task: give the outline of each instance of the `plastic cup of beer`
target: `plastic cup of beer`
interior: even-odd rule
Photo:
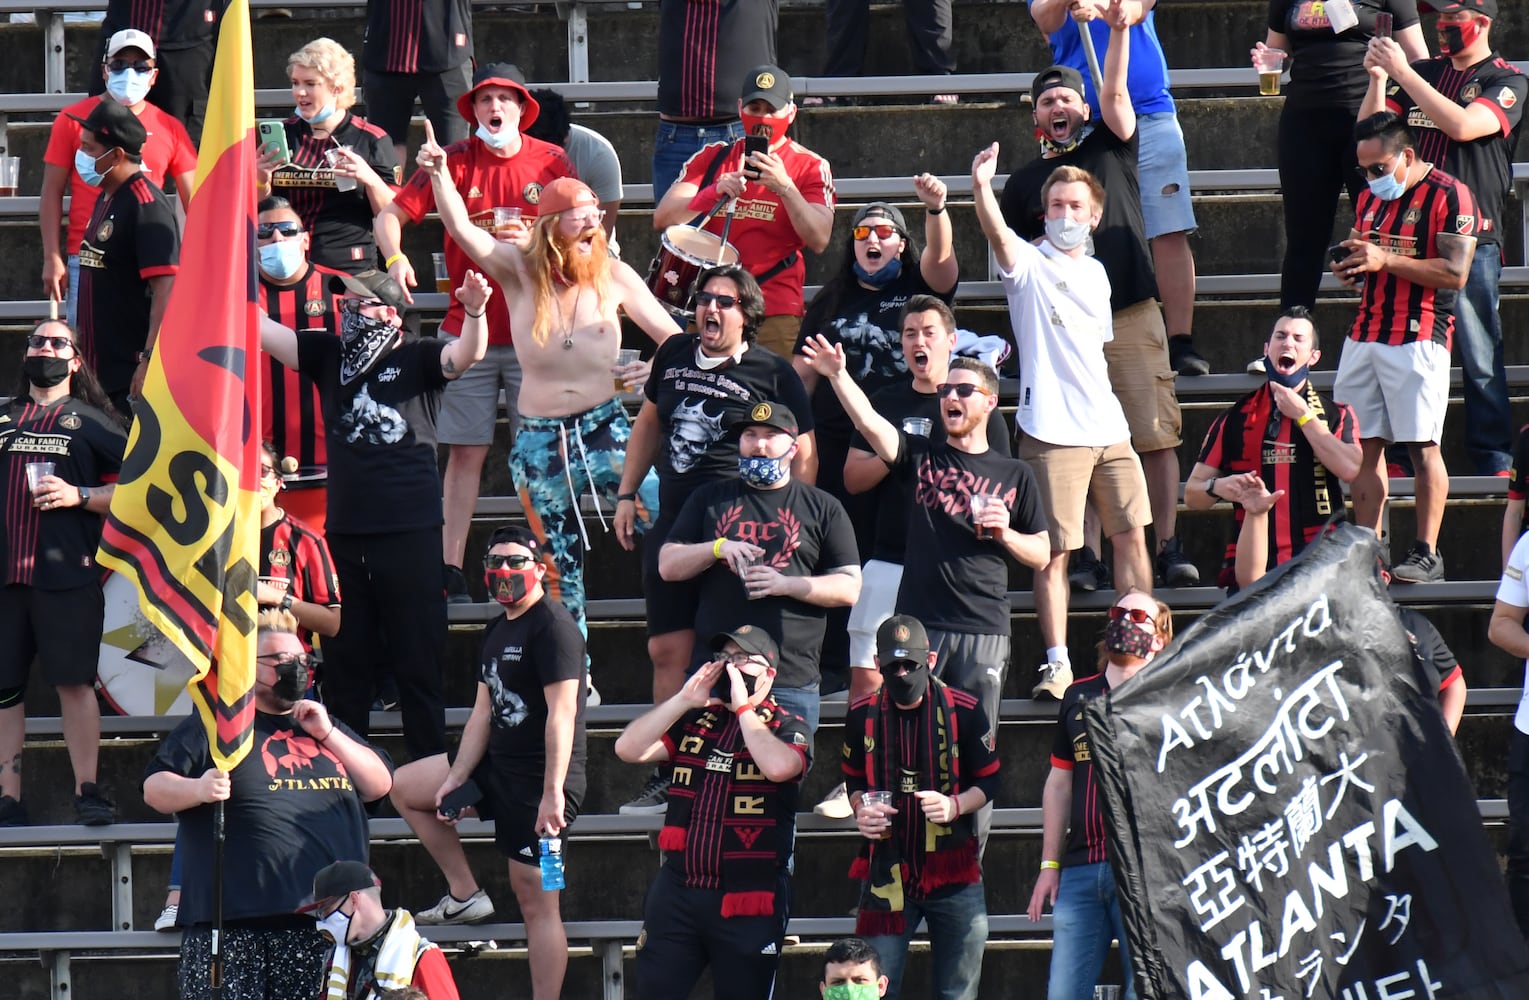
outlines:
[[[357,182],[355,176],[343,175],[336,170],[334,174],[334,182],[337,191],[346,192],[356,190]],[[340,161],[342,150],[350,150],[349,146],[343,146],[326,150],[325,155],[328,163],[332,169],[336,168]]]
[[[987,495],[973,493],[970,498],[970,505],[971,513],[975,526],[976,537],[980,539],[994,539],[998,537],[998,531],[994,527],[977,524],[989,504],[997,502],[995,498]]]
[[[42,479],[53,474],[55,470],[55,463],[51,461],[26,462],[25,471],[29,491],[35,495],[39,488],[39,484]]]
[[[764,595],[754,593],[748,586],[747,575],[753,568],[764,565],[764,556],[760,555],[745,557],[743,574],[740,578],[745,588],[746,595],[749,600],[761,599]]]
[[[1265,48],[1258,51],[1254,57],[1254,65],[1259,77],[1261,96],[1278,96],[1280,92],[1280,83],[1287,56],[1283,50]]]
[[[449,294],[452,290],[451,282],[443,252],[432,253],[432,258],[437,292]]]
[[[615,367],[619,369],[635,363],[640,360],[640,350],[623,348],[618,350]],[[628,391],[626,383],[621,376],[615,376],[613,380],[616,393],[622,393]]]
[[[501,207],[493,208],[493,234],[499,241],[509,241],[517,231],[524,227],[524,222],[521,207]]]
[[[905,434],[928,438],[932,431],[932,419],[925,417],[904,417],[901,422],[901,428]]]
[[[2,156],[0,160],[0,197],[14,196],[18,193],[20,166],[20,158],[15,156]]]
[[[866,790],[862,796],[862,804],[871,807],[884,817],[886,817],[886,810],[892,809],[892,792],[887,790]],[[890,818],[887,827],[882,833],[879,839],[890,839]]]
[[[1118,985],[1097,985],[1094,990],[1094,1000],[1121,1000],[1123,993],[1123,987]]]

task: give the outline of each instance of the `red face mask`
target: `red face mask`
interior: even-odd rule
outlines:
[[[1489,23],[1488,19],[1473,16],[1469,22],[1446,24],[1438,24],[1437,31],[1440,53],[1445,56],[1450,56],[1465,50],[1474,44],[1486,30]]]
[[[741,112],[739,116],[747,134],[768,136],[772,147],[783,138],[796,117],[796,109],[794,105],[785,117],[764,116]]]

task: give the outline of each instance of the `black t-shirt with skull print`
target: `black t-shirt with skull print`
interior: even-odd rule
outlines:
[[[489,752],[496,773],[541,783],[546,765],[545,738],[548,710],[544,686],[560,681],[583,679],[585,668],[585,642],[576,623],[561,603],[546,595],[517,619],[499,618],[485,628],[480,658],[479,681],[488,687],[491,698]],[[571,757],[564,785],[565,795],[582,798],[585,788],[586,737],[585,732],[585,689],[579,684]]]
[[[786,405],[797,418],[801,434],[813,430],[812,412],[806,391],[790,362],[765,349],[751,346],[736,363],[730,359],[709,371],[697,365],[699,335],[685,334],[669,337],[658,349],[652,361],[652,373],[645,389],[646,398],[656,406],[660,427],[660,438],[655,465],[660,479],[660,516],[672,522],[687,497],[704,484],[738,477],[738,443],[724,432],[761,400]]]

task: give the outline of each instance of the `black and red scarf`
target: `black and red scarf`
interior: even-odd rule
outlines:
[[[686,851],[696,799],[707,771],[727,771],[729,787],[722,798],[723,816],[700,819],[709,828],[705,834],[723,836],[721,868],[722,917],[763,916],[774,914],[779,863],[779,785],[765,778],[743,740],[739,720],[732,712],[704,709],[685,724],[672,760],[674,769],[665,821],[657,839],[660,850],[675,852]],[[782,721],[779,706],[767,699],[755,712],[772,732],[778,731]],[[736,812],[742,804],[748,808],[747,816]]]
[[[855,934],[862,936],[903,934],[905,895],[919,899],[944,886],[975,884],[981,877],[973,818],[962,814],[948,826],[927,821],[915,792],[928,787],[950,796],[961,792],[958,723],[946,684],[931,676],[927,696],[911,713],[915,715],[913,767],[903,768],[898,716],[911,714],[893,706],[885,687],[868,709],[865,721],[865,775],[869,788],[892,790],[896,810],[890,838],[878,841],[863,840],[859,854],[850,866],[850,877],[863,882]]]

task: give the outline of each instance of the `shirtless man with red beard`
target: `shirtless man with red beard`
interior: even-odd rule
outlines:
[[[565,176],[542,189],[535,225],[503,243],[473,224],[446,167],[446,156],[426,124],[427,139],[418,154],[417,165],[429,174],[437,206],[448,235],[504,290],[513,330],[530,332],[515,339],[514,346],[524,376],[517,401],[521,424],[509,458],[512,474],[530,525],[543,542],[547,589],[566,606],[587,636],[582,565],[588,538],[577,504],[584,489],[594,494],[602,530],[607,525],[599,504],[602,496],[614,509],[631,426],[613,387],[613,375],[634,386],[646,381],[648,366],[644,363],[615,368],[622,332],[617,310],[623,311],[658,344],[679,330],[674,321],[629,265],[609,257],[597,197],[584,183]],[[650,475],[639,492],[638,508],[645,527],[656,513],[657,480]]]

